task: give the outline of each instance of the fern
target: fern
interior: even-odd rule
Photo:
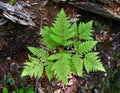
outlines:
[[[91,51],[97,43],[97,41],[87,41],[82,43],[78,46],[77,52],[78,51],[80,52],[78,53],[85,54],[87,52]]]
[[[48,60],[50,61],[46,61],[44,65],[45,65],[45,69],[47,76],[49,80],[50,81],[54,75],[53,71],[51,69],[54,63],[55,62]]]
[[[43,67],[44,67],[42,63],[40,63],[38,59],[35,58],[30,56],[29,54],[28,57],[30,61],[30,62],[23,63],[25,64],[24,69],[21,75],[22,76],[28,76],[35,77],[36,79],[36,77],[40,78],[42,75],[43,71]]]
[[[70,39],[74,36],[76,32],[75,31],[73,27],[71,27],[71,25],[69,21],[68,20],[68,19],[65,14],[64,10],[61,10],[59,14],[58,13],[58,17],[57,17],[55,22],[53,23],[53,27],[49,28],[45,28],[46,30],[45,32],[43,28],[42,32],[43,40],[44,40],[46,44],[49,49],[54,49],[58,46],[66,46],[72,44],[72,42],[68,40]]]
[[[34,54],[32,55],[36,55],[35,56],[43,61],[43,60],[47,59],[47,55],[48,56],[45,50],[35,47],[28,47],[29,51],[32,53]]]
[[[52,67],[52,71],[54,71],[54,75],[56,75],[56,79],[57,78],[65,84],[67,85],[68,75],[70,72],[70,64],[69,66],[70,62],[70,58],[71,58],[69,54],[65,53],[59,53],[61,54],[56,54],[54,57],[54,55],[50,56],[49,60],[56,60],[56,61]],[[59,55],[59,57],[57,56]],[[57,57],[57,61],[56,59]],[[61,68],[62,66],[62,70]]]
[[[86,23],[80,23],[78,29],[79,38],[81,39],[88,40],[92,40],[93,39],[92,35],[93,37],[92,31],[93,33],[92,26],[93,21],[91,21],[85,24]]]
[[[59,14],[58,14],[56,19],[52,25],[53,26],[49,27],[47,26],[42,29],[41,28],[42,40],[46,45],[48,53],[44,49],[40,48],[32,47],[28,47],[29,50],[32,54],[32,56],[29,55],[28,58],[29,62],[26,62],[21,76],[41,77],[44,69],[49,80],[50,80],[54,77],[61,81],[66,85],[67,85],[67,82],[69,73],[73,72],[73,73],[78,75],[81,76],[83,75],[83,69],[84,67],[87,73],[88,73],[92,71],[105,71],[104,67],[103,66],[98,57],[98,52],[92,52],[92,50],[97,43],[98,42],[94,40],[92,36],[93,36],[92,32],[93,32],[92,28],[92,24],[93,22],[91,21],[85,24],[86,23],[80,23],[77,27],[77,24],[75,23],[71,24],[66,16],[66,15],[63,9],[62,9]],[[52,51],[55,51],[53,54]],[[67,49],[69,46],[69,50]]]
[[[51,28],[47,27],[46,27],[42,29],[41,32],[41,33],[43,37],[43,42],[45,43],[49,50],[54,50],[58,45],[59,47],[59,44],[53,41],[50,37],[51,33],[52,33]]]
[[[76,74],[80,76],[82,76],[83,72],[83,60],[77,55],[73,57],[71,64],[71,71]]]
[[[49,57],[48,56],[48,60],[53,61],[55,62],[52,67],[51,70],[55,73],[53,74],[57,77],[55,78],[59,78],[57,79],[63,82],[65,83],[63,84],[67,84],[68,75],[70,71],[70,63],[71,59],[70,61],[71,57],[71,55],[72,54],[68,53],[62,52],[64,53],[58,53],[54,54]],[[62,66],[62,70],[61,68]]]
[[[87,54],[86,53],[84,60],[84,65],[87,72],[88,73],[91,71],[105,71],[105,70],[100,62],[100,59],[99,61],[97,54],[98,56],[98,52],[92,52]]]

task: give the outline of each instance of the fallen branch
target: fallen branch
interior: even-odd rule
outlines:
[[[70,4],[74,6],[79,8],[80,9],[94,13],[105,17],[114,19],[118,21],[120,21],[120,15],[119,15],[116,13],[112,11],[101,5],[95,4],[91,2],[80,2],[74,3],[70,2]]]

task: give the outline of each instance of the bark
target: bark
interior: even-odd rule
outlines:
[[[69,3],[72,4],[74,6],[79,8],[80,9],[94,13],[105,17],[114,19],[118,21],[120,21],[120,15],[118,15],[118,14],[113,12],[102,5],[95,4],[90,2],[80,2],[76,3]]]
[[[35,24],[32,19],[32,16],[31,16],[29,11],[26,11],[24,7],[18,3],[15,4],[17,5],[12,5],[8,3],[3,3],[5,2],[0,1],[0,10],[2,10],[2,13],[4,17],[14,22],[24,25],[28,25],[35,26]],[[6,21],[3,22],[2,23],[0,19],[0,25],[4,24],[5,22]],[[21,7],[23,8],[20,8]]]

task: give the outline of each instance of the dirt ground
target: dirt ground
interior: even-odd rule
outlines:
[[[54,79],[50,82],[49,82],[47,78],[43,76],[39,81],[39,82],[45,93],[109,93],[110,87],[114,82],[111,83],[110,79],[109,81],[109,77],[115,70],[120,68],[120,22],[115,21],[111,19],[104,18],[98,15],[93,14],[76,8],[72,6],[67,3],[56,3],[50,0],[27,0],[29,1],[23,0],[23,1],[27,2],[33,6],[30,7],[32,7],[30,11],[33,11],[36,16],[36,18],[34,21],[36,25],[36,26],[33,27],[29,26],[25,26],[9,21],[4,25],[0,27],[0,89],[2,89],[2,87],[6,87],[9,88],[9,91],[12,91],[23,86],[28,87],[35,87],[35,80],[32,78],[28,77],[24,78],[20,78],[21,73],[23,65],[24,62],[27,61],[27,54],[30,52],[27,50],[27,46],[38,46],[36,47],[42,46],[40,40],[40,36],[39,32],[42,27],[47,25],[50,26],[55,18],[57,13],[58,13],[61,8],[64,8],[66,13],[70,19],[74,18],[74,19],[79,15],[80,15],[78,23],[79,22],[83,21],[86,22],[92,20],[94,20],[93,28],[95,31],[94,30],[94,35],[95,39],[99,41],[99,43],[96,47],[97,51],[101,52],[100,53],[100,59],[101,59],[106,70],[106,73],[98,72],[94,73],[86,74],[82,78],[77,76],[72,76],[69,81],[71,82],[72,80],[72,84],[68,85],[67,87],[63,87],[60,82]],[[6,82],[10,77],[12,77],[14,81],[14,85],[11,85]],[[106,82],[110,82],[109,86],[104,83]],[[0,0],[6,2],[4,1],[9,2],[7,0]],[[117,76],[116,79],[120,76]],[[100,91],[104,90],[104,92]]]

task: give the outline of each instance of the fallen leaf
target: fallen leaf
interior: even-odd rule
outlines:
[[[59,89],[55,91],[53,92],[55,93],[60,93],[60,89]]]

